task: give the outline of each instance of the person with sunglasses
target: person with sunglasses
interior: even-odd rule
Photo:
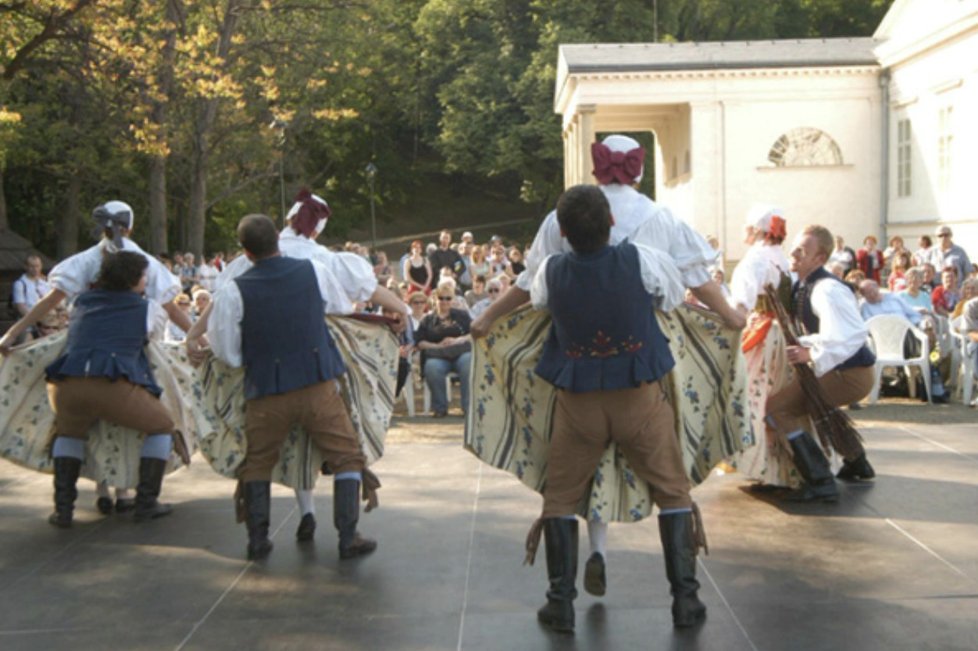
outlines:
[[[456,296],[454,281],[440,282],[435,293],[436,300],[435,309],[423,318],[415,336],[415,345],[421,352],[421,365],[423,374],[431,394],[432,413],[435,418],[446,417],[448,410],[446,379],[449,373],[453,371],[459,375],[461,390],[461,404],[464,415],[468,411],[468,391],[471,357],[470,315],[466,310],[453,307]]]

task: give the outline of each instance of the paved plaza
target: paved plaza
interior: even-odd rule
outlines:
[[[380,509],[361,518],[361,531],[380,540],[378,552],[364,559],[339,562],[331,520],[331,487],[324,481],[317,492],[319,531],[313,544],[297,544],[293,534],[299,518],[290,491],[273,489],[272,526],[276,548],[265,563],[244,561],[246,533],[234,520],[231,499],[234,483],[215,474],[200,457],[164,483],[164,498],[177,509],[169,518],[138,526],[122,516],[99,517],[91,482],[81,481],[75,528],[59,531],[45,522],[51,507],[51,478],[0,461],[0,650],[114,649],[547,650],[575,649],[840,650],[975,650],[978,642],[978,415],[959,405],[881,405],[855,412],[879,477],[871,484],[843,486],[839,505],[784,505],[747,492],[742,476],[715,475],[693,492],[704,514],[711,554],[700,558],[701,597],[710,611],[703,627],[682,634],[671,629],[669,598],[655,521],[610,528],[609,593],[600,600],[582,592],[576,603],[577,631],[574,637],[552,634],[536,624],[535,611],[544,602],[545,564],[542,548],[535,567],[522,567],[524,537],[539,509],[541,500],[512,477],[486,466],[461,448],[461,419],[399,421],[377,471],[383,483]],[[893,411],[914,416],[914,422],[892,419]],[[581,565],[587,552],[582,530]]]

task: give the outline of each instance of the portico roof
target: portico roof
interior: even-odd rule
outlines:
[[[873,49],[879,42],[869,37],[847,38],[716,42],[605,44],[566,44],[560,46],[560,61],[567,66],[562,72],[571,73],[634,72],[645,71],[689,70],[840,66],[855,65],[861,66],[878,64]]]

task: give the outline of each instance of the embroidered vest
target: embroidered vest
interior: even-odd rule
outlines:
[[[641,269],[637,249],[626,241],[590,254],[566,253],[551,257],[546,266],[548,305],[553,317],[553,323],[535,372],[559,388],[574,392],[623,389],[658,380],[672,369],[674,362],[666,338],[659,328],[654,312],[655,298],[646,291],[641,278]]]
[[[842,283],[842,281],[822,267],[819,267],[802,282],[797,283],[792,293],[792,302],[793,312],[796,322],[801,324],[807,334],[814,334],[819,332],[820,320],[817,315],[813,312],[810,299],[813,288],[819,282],[825,281]],[[875,364],[876,359],[874,354],[868,346],[864,344],[854,355],[837,366],[833,370],[843,370],[854,367],[871,366]]]
[[[243,358],[245,369],[245,398],[251,399],[293,391],[338,377],[347,370],[325,323],[322,298],[314,268],[310,261],[278,256],[258,261],[251,269],[234,279],[243,298],[244,314],[241,325]]]
[[[109,291],[97,289],[82,293],[76,298],[70,323],[65,351],[59,358],[45,369],[48,380],[55,380],[67,377],[101,377],[115,380],[122,378],[144,387],[158,397],[163,392],[155,383],[144,349],[147,338],[147,301],[132,291]]]

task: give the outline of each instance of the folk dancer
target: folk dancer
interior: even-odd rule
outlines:
[[[273,548],[268,536],[270,512],[270,479],[282,444],[294,424],[300,424],[324,456],[335,475],[334,490],[334,522],[339,534],[339,555],[344,559],[372,553],[377,543],[358,534],[360,484],[366,459],[339,391],[337,378],[347,370],[323,319],[326,313],[349,313],[349,303],[332,273],[317,261],[292,258],[280,255],[278,233],[271,219],[263,215],[247,215],[238,225],[238,238],[253,267],[216,291],[207,333],[214,354],[232,367],[245,366],[245,381],[247,454],[238,472],[248,534],[247,558],[264,559]]]
[[[557,387],[552,440],[541,521],[545,543],[549,583],[546,605],[537,612],[540,622],[559,632],[573,632],[575,587],[578,550],[577,508],[588,489],[606,445],[616,440],[636,474],[653,486],[652,496],[659,509],[659,527],[673,600],[672,611],[675,627],[693,626],[705,617],[706,608],[697,597],[695,529],[689,479],[685,473],[672,409],[659,382],[675,364],[667,342],[657,323],[654,307],[669,311],[683,301],[684,288],[680,273],[667,253],[627,242],[610,245],[611,213],[606,197],[596,186],[578,185],[566,191],[557,204],[557,220],[574,251],[550,256],[541,263],[531,286],[532,305],[550,310],[553,324],[535,373]]]
[[[295,198],[295,202],[286,216],[286,225],[279,235],[279,252],[286,257],[318,261],[329,269],[344,297],[345,307],[341,313],[352,313],[354,304],[368,301],[381,306],[392,315],[409,314],[409,308],[392,292],[379,284],[371,266],[362,256],[346,252],[334,252],[317,243],[316,239],[322,234],[332,213],[328,204],[323,198],[303,188]],[[316,531],[315,504],[312,489],[294,487],[295,493],[301,516],[295,537],[301,542],[312,540]],[[243,255],[234,259],[218,277],[216,285],[219,289],[253,267],[253,261]],[[205,338],[210,310],[206,309],[188,336],[187,347],[192,356],[197,354]]]
[[[710,270],[718,254],[705,240],[688,225],[672,215],[669,209],[654,202],[634,188],[644,174],[644,148],[632,138],[622,135],[610,135],[601,142],[592,144],[594,173],[609,204],[613,219],[609,240],[612,245],[628,240],[667,253],[679,270],[684,284],[698,300],[720,316],[726,326],[735,329],[743,328],[746,321],[743,315],[728,304],[719,286],[711,279]],[[484,337],[499,318],[511,312],[528,301],[530,285],[542,261],[549,255],[572,250],[558,222],[555,210],[545,217],[526,257],[526,269],[503,295],[488,306],[471,324],[472,337]],[[585,568],[585,589],[591,594],[600,596],[606,592],[607,522],[589,518],[588,529],[591,552]]]
[[[104,255],[96,288],[77,296],[69,325],[68,342],[63,354],[46,369],[50,402],[55,415],[55,437],[52,449],[54,470],[55,510],[48,520],[55,526],[66,528],[72,525],[77,480],[84,460],[86,433],[97,420],[103,419],[144,433],[133,519],[139,522],[168,515],[172,507],[157,500],[171,450],[174,422],[159,400],[161,389],[156,385],[144,349],[148,334],[159,324],[162,307],[142,297],[146,286],[148,261],[145,256],[132,250]]]
[[[859,313],[853,293],[844,283],[823,268],[833,249],[833,237],[827,228],[811,224],[796,237],[790,254],[791,268],[799,277],[792,291],[792,303],[795,322],[804,333],[797,346],[788,346],[785,353],[790,364],[811,364],[828,404],[837,407],[857,402],[868,395],[873,385],[875,357],[866,344],[867,329]],[[805,483],[787,497],[793,501],[838,501],[838,492],[827,458],[807,428],[810,421],[806,395],[797,376],[787,386],[769,396],[765,407],[766,421],[773,434],[787,440],[793,454],[794,464]],[[845,458],[837,477],[844,480],[869,480],[876,475],[859,444],[860,451]]]

